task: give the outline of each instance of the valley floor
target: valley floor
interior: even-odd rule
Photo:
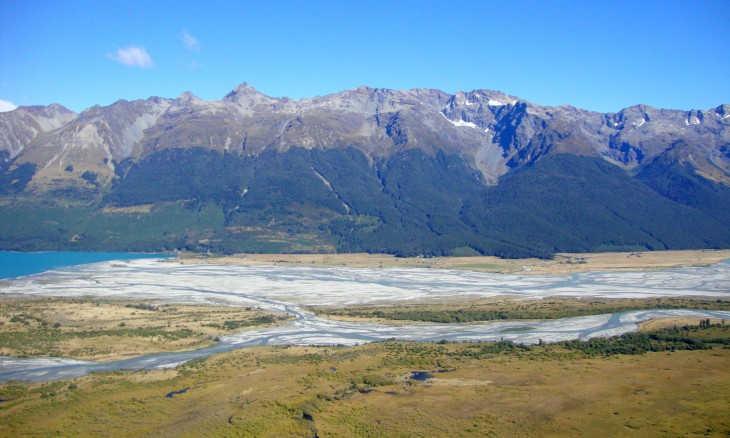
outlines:
[[[730,364],[730,323],[689,316],[689,312],[668,313],[676,318],[644,322],[640,334],[626,342],[598,341],[588,349],[564,343],[524,347],[508,342],[426,342],[382,341],[353,347],[274,346],[239,349],[188,362],[173,369],[99,372],[74,378],[40,383],[0,382],[0,436],[416,436],[684,436],[690,434],[726,437],[730,432],[730,382],[726,372]],[[0,354],[32,356],[59,355],[103,362],[153,352],[201,348],[218,336],[287,323],[277,319],[275,301],[259,301],[272,307],[225,304],[226,290],[250,294],[256,285],[231,266],[190,267],[191,263],[306,266],[347,266],[338,275],[356,275],[352,267],[427,267],[527,274],[611,270],[643,270],[706,265],[730,258],[730,251],[694,251],[686,252],[562,255],[551,261],[480,258],[397,259],[389,256],[349,255],[261,255],[224,259],[187,256],[182,261],[199,276],[179,277],[170,262],[134,262],[13,283],[15,293],[0,298]],[[467,297],[447,291],[419,303],[390,300],[384,304],[357,298],[353,303],[311,307],[331,318],[386,324],[434,323],[434,318],[487,318],[532,320],[656,308],[696,308],[723,311],[730,306],[724,290],[713,291],[726,274],[718,269],[712,281],[705,275],[682,279],[676,272],[660,282],[642,273],[636,280],[669,295],[640,297],[548,296],[537,299],[499,296]],[[285,269],[278,285],[307,291],[306,302],[317,296],[328,297],[323,283],[309,291],[300,271]],[[146,294],[131,295],[122,300],[113,298],[117,291],[137,290],[141,282],[129,280],[144,273]],[[64,299],[32,295],[41,291],[69,294]],[[374,284],[364,283],[362,297],[376,292]],[[424,382],[411,379],[413,371],[430,374]],[[216,279],[216,296],[210,295],[208,278]],[[179,301],[158,302],[173,291]],[[694,296],[682,296],[685,286],[697,289]],[[666,351],[640,353],[653,344]],[[516,275],[511,288],[525,288]],[[675,330],[656,337],[651,330]],[[609,285],[620,294],[621,283]],[[700,329],[681,326],[706,325]]]
[[[683,436],[687,435],[726,436],[730,431],[730,380],[726,377],[730,359],[729,349],[648,353],[637,355],[594,356],[556,346],[540,346],[525,350],[490,351],[490,344],[436,344],[385,342],[356,347],[260,347],[224,353],[170,370],[100,373],[71,380],[31,384],[10,382],[0,385],[0,435],[9,436],[305,436],[499,436]],[[422,381],[410,379],[414,371],[428,372],[433,378]],[[727,336],[727,330],[719,329],[708,336]]]

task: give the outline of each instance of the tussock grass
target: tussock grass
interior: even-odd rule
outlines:
[[[637,434],[644,436],[677,436],[689,434],[724,436],[730,431],[730,381],[725,373],[730,362],[730,350],[723,344],[730,338],[729,329],[716,324],[701,327],[678,327],[681,337],[713,344],[706,350],[602,355],[561,344],[524,347],[509,343],[416,343],[389,341],[354,347],[262,347],[233,351],[188,363],[175,370],[101,373],[66,381],[35,384],[9,382],[0,386],[0,436],[46,436],[50,435],[159,436],[352,436],[617,436]],[[419,383],[410,379],[413,370],[431,373],[435,378]],[[165,394],[189,387],[189,391],[166,399]]]
[[[109,361],[153,352],[172,351],[200,348],[214,344],[216,337],[251,328],[282,323],[288,317],[269,313],[253,308],[242,308],[211,306],[164,305],[152,303],[82,299],[65,299],[0,297],[0,355],[21,357],[56,356],[101,361]]]

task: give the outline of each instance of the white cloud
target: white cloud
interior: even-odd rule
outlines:
[[[130,67],[135,67],[150,68],[154,66],[154,63],[144,47],[138,46],[131,46],[117,49],[116,54],[108,54],[107,57],[112,60]]]
[[[201,45],[197,38],[196,38],[186,31],[183,31],[182,38],[183,43],[186,49],[192,51],[197,51],[197,52],[201,51]]]
[[[17,108],[17,106],[11,102],[9,101],[4,100],[0,100],[0,112],[6,112],[11,111]]]

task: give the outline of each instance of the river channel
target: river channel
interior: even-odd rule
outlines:
[[[417,341],[491,341],[504,339],[522,343],[553,342],[565,340],[613,336],[636,330],[641,322],[664,317],[688,317],[730,319],[730,312],[701,310],[649,310],[538,321],[505,321],[465,324],[421,324],[394,326],[380,324],[338,321],[320,317],[306,310],[302,306],[392,303],[405,300],[420,301],[435,298],[472,298],[508,295],[526,299],[537,299],[554,296],[577,297],[629,298],[671,296],[695,296],[723,298],[730,296],[730,262],[726,261],[711,266],[640,272],[591,272],[578,274],[545,276],[492,274],[457,270],[336,268],[277,266],[185,265],[172,261],[147,259],[141,260],[105,262],[66,268],[1,282],[1,294],[65,297],[119,298],[184,304],[250,306],[291,315],[295,318],[282,326],[245,331],[225,337],[215,346],[192,351],[154,354],[115,362],[99,363],[60,358],[22,358],[0,357],[0,381],[16,380],[43,381],[77,377],[91,372],[130,369],[157,369],[170,368],[191,360],[238,348],[267,345],[354,345],[390,339]]]

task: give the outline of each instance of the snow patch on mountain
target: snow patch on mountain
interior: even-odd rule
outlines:
[[[471,122],[467,122],[462,120],[454,121],[450,119],[444,114],[441,112],[440,114],[448,121],[455,126],[460,127],[465,127],[478,128],[478,127],[475,123]]]

